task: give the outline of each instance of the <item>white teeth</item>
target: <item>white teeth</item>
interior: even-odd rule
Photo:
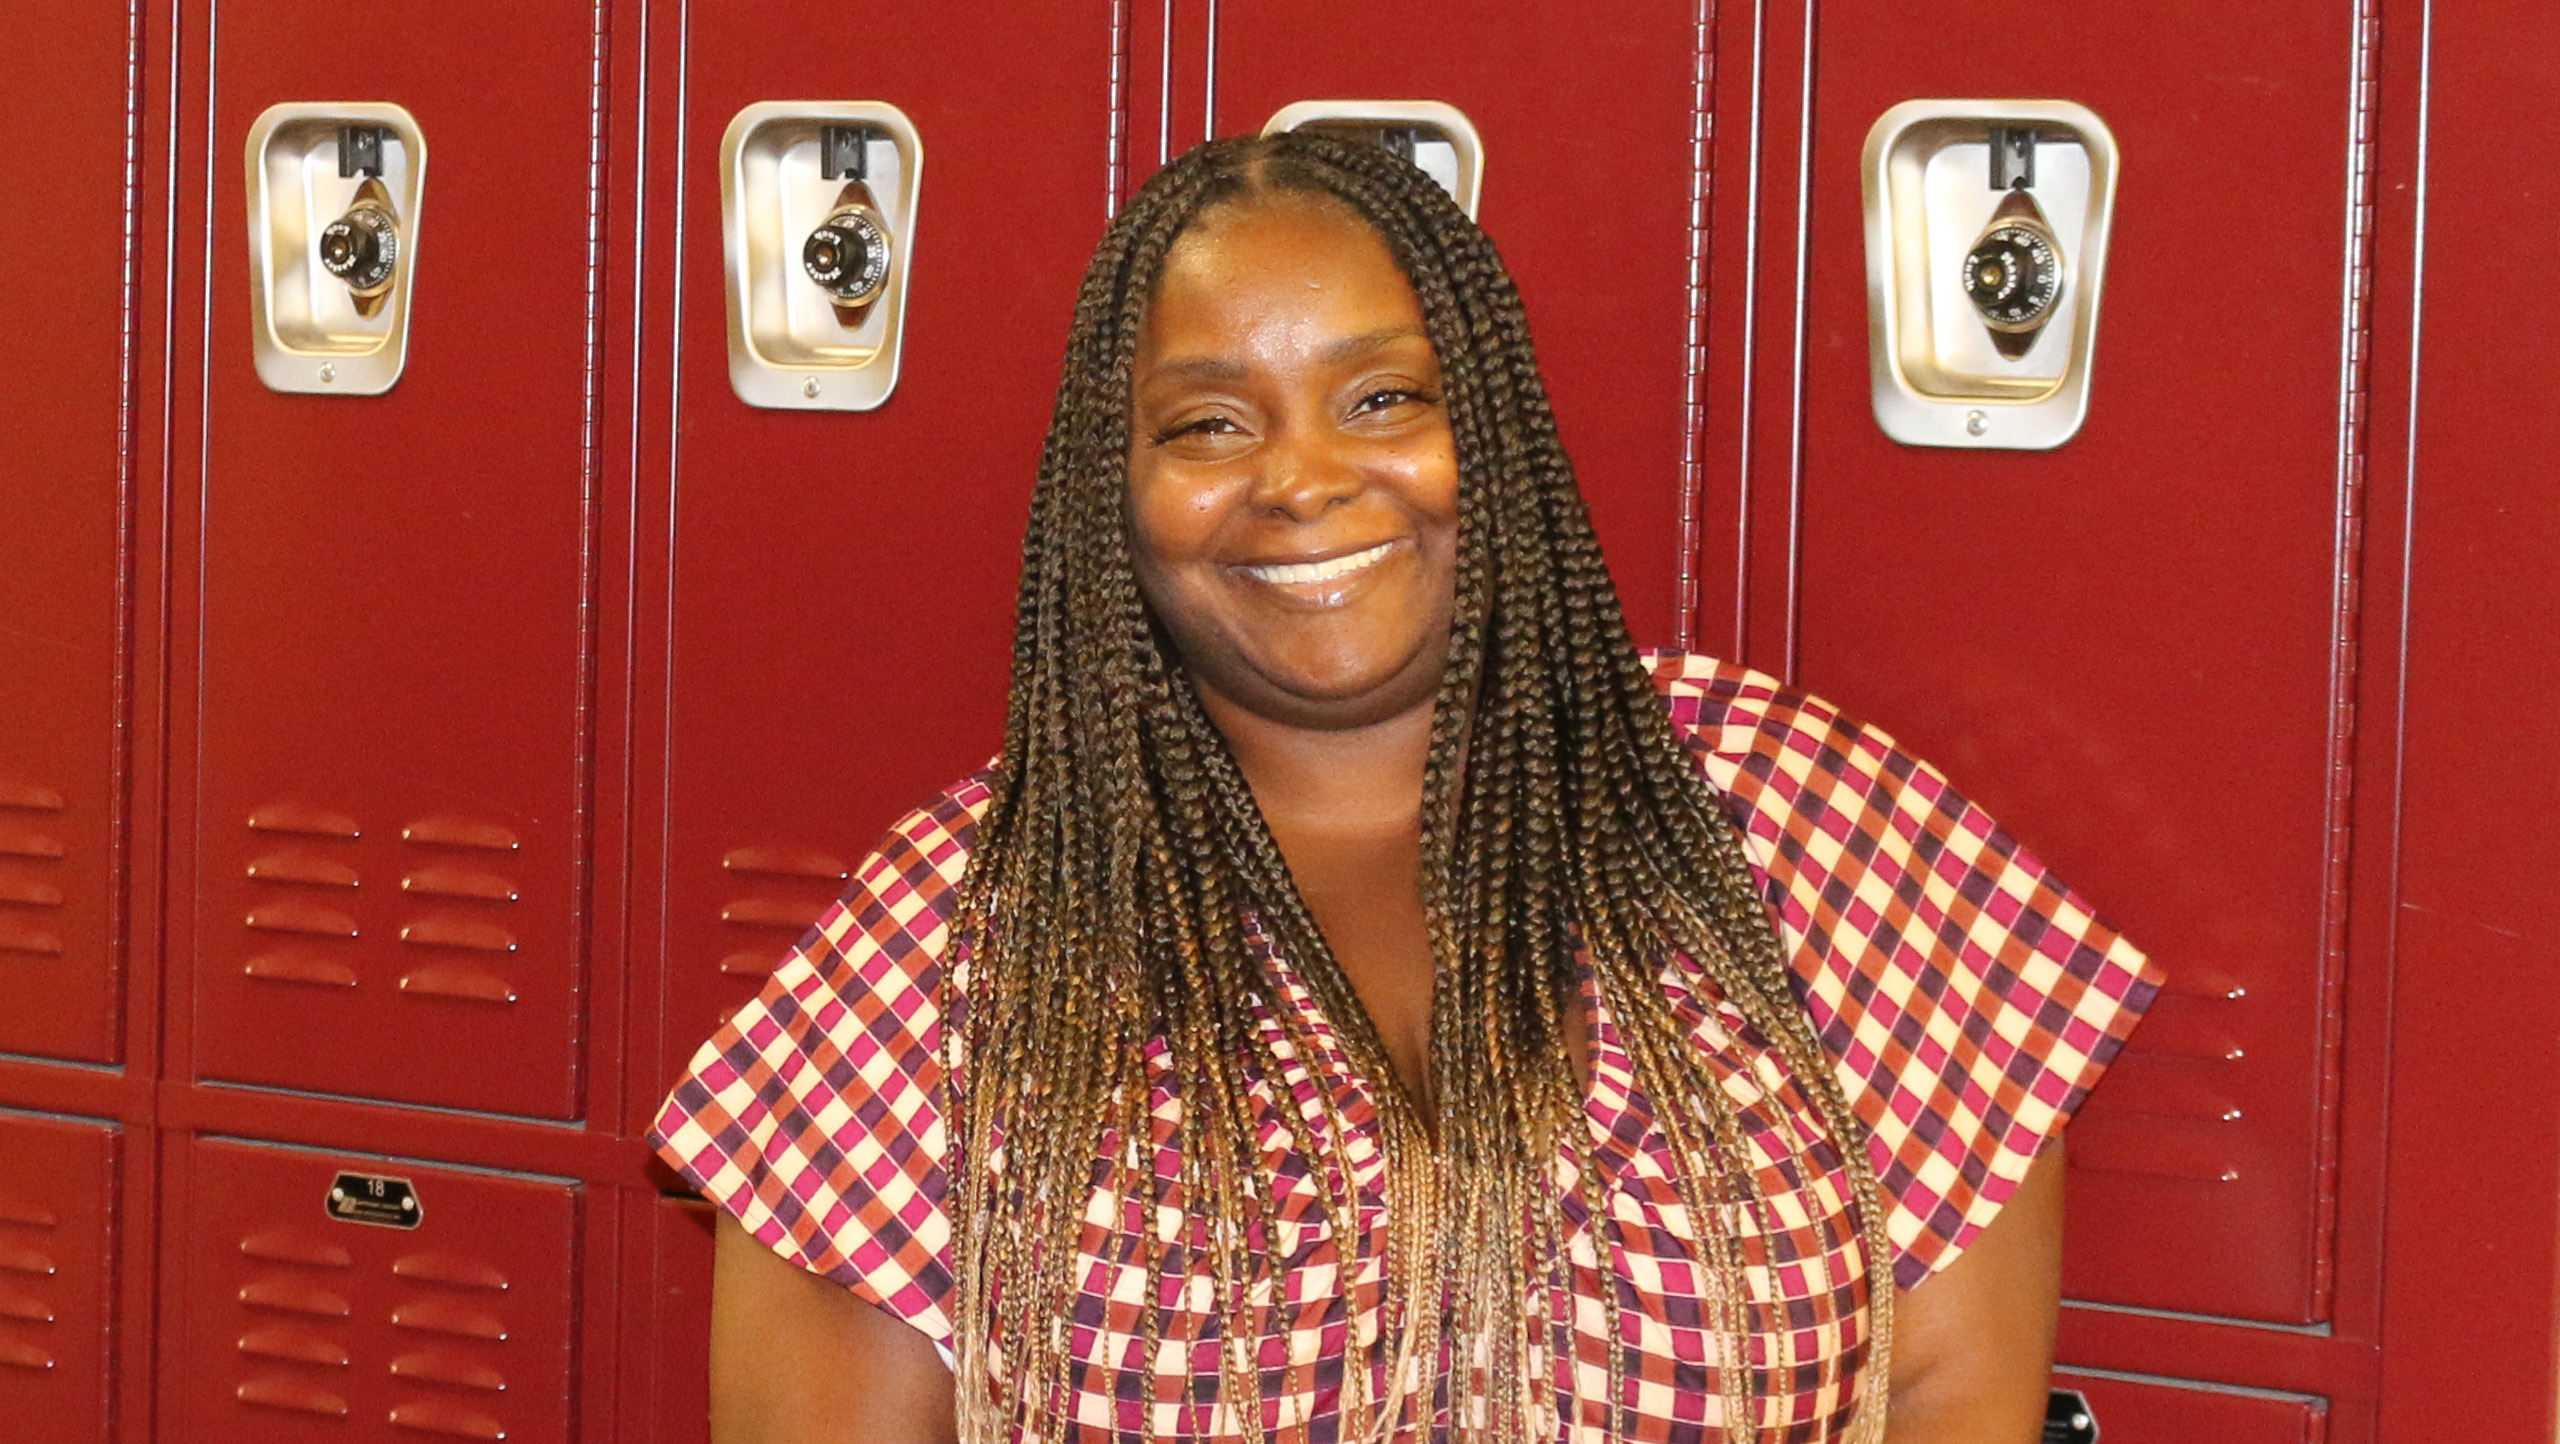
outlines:
[[[1384,558],[1394,548],[1392,542],[1322,562],[1254,566],[1243,568],[1247,573],[1267,583],[1280,584],[1318,583],[1337,579],[1367,567]]]

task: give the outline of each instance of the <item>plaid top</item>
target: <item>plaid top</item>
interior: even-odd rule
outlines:
[[[2159,971],[1936,771],[1824,703],[1739,666],[1668,652],[1647,657],[1688,746],[1729,807],[1793,963],[1796,989],[1859,1117],[1887,1200],[1895,1282],[1908,1289],[1960,1254],[2013,1192],[2042,1142],[2060,1131],[2157,991]],[[939,1044],[949,912],[989,790],[972,778],[901,821],[758,998],[705,1044],[661,1110],[651,1141],[691,1183],[778,1253],[917,1327],[949,1355],[952,1276]],[[1704,1441],[1726,1438],[1689,1215],[1672,1186],[1669,1153],[1595,988],[1589,1147],[1559,1160],[1560,1173],[1596,1165],[1607,1210],[1597,1230],[1568,1203],[1571,1356],[1554,1367],[1581,1406],[1559,1438]],[[1720,1218],[1739,1235],[1756,1332],[1747,1345],[1784,1393],[1756,1401],[1769,1437],[1817,1442],[1841,1437],[1862,1390],[1867,1291],[1847,1179],[1807,1097],[1778,1056],[1689,961],[1666,968],[1664,991],[1740,1110],[1770,1207]],[[1279,1310],[1263,1345],[1259,1434],[1329,1443],[1357,1431],[1338,1416],[1345,1358],[1372,1356],[1382,1311],[1383,1169],[1366,1089],[1334,1047],[1302,1059],[1284,1045],[1263,1060],[1258,1105],[1287,1096],[1312,1120],[1318,1086],[1339,1097],[1362,1201],[1355,1240],[1338,1241],[1305,1175],[1316,1160],[1273,1156],[1278,1225],[1256,1304]],[[1219,1401],[1218,1328],[1205,1276],[1164,1280],[1152,1366],[1141,1355],[1144,1266],[1126,1246],[1153,1202],[1096,1194],[1085,1215],[1073,1414],[1080,1439],[1240,1438],[1230,1401]],[[1329,1031],[1288,962],[1265,948],[1274,1006],[1298,1009],[1321,1041]],[[1176,1103],[1161,1082],[1153,1096],[1159,1180],[1174,1177]],[[1779,1145],[1786,1129],[1805,1139],[1820,1176],[1803,1178]],[[1622,1380],[1613,1420],[1605,1399],[1614,1346]],[[1617,1293],[1620,1339],[1606,1333],[1603,1289]]]

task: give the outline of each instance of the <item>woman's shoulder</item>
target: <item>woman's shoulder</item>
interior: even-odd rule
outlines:
[[[1898,758],[1910,763],[1891,736],[1849,716],[1829,701],[1750,667],[1701,654],[1667,649],[1642,649],[1640,655],[1684,739],[1716,770],[1715,762],[1740,763],[1756,754],[1786,754],[1826,764],[1836,774],[1854,758],[1865,758],[1867,771]]]
[[[959,886],[975,844],[978,827],[992,800],[992,768],[961,779],[895,821],[853,872],[846,889],[821,918],[793,961],[840,990],[878,993],[892,988],[917,989],[930,1001],[942,984],[942,966],[959,900]]]

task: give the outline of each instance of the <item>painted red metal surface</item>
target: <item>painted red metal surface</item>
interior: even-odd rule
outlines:
[[[562,1441],[570,1438],[577,1189],[567,1181],[456,1171],[406,1159],[326,1153],[210,1138],[190,1148],[189,1207],[170,1213],[167,1247],[183,1289],[160,1353],[179,1393],[164,1437],[262,1444],[400,1430],[491,1440]],[[415,1227],[345,1221],[329,1212],[334,1193],[365,1194],[355,1176],[399,1181],[415,1201]]]
[[[1021,531],[1083,265],[1108,218],[1111,7],[1087,2],[973,18],[946,10],[879,10],[865,18],[860,68],[762,12],[696,8],[670,39],[683,53],[677,205],[686,221],[676,265],[671,527],[662,610],[644,616],[644,648],[665,658],[663,870],[649,881],[663,929],[666,1011],[632,1101],[644,1117],[686,1056],[772,969],[895,817],[986,762],[1000,742]],[[727,381],[718,159],[722,130],[750,102],[795,99],[889,101],[911,117],[924,147],[900,382],[883,407],[867,413],[786,413],[748,407]]]
[[[12,29],[46,43],[0,47],[0,191],[13,199],[0,210],[0,356],[6,356],[6,403],[0,411],[0,675],[0,1051],[97,1062],[117,1060],[124,956],[122,879],[133,676],[129,647],[136,472],[136,274],[140,223],[138,21],[121,6],[45,2],[12,15]]]
[[[591,140],[600,122],[600,12],[487,4],[405,12],[362,48],[322,40],[340,21],[326,7],[279,1],[225,7],[213,90],[208,343],[200,487],[202,513],[194,799],[194,1067],[202,1077],[562,1119],[578,1112],[589,797],[600,510],[599,309],[615,253],[592,248],[604,203]],[[396,100],[416,115],[429,155],[411,259],[415,288],[407,373],[388,395],[371,398],[276,394],[250,368],[247,257],[239,146],[253,119],[272,102],[354,97]],[[510,56],[507,83],[492,85],[482,63],[497,44]]]
[[[1480,217],[1520,284],[1558,420],[1638,640],[1657,645],[1673,641],[1689,375],[1692,143],[1700,118],[1698,10],[1680,0],[1612,6],[1607,24],[1561,26],[1539,8],[1430,4],[1398,10],[1388,43],[1373,7],[1347,3],[1227,7],[1219,12],[1213,76],[1217,132],[1255,134],[1282,105],[1309,99],[1438,99],[1463,110],[1481,134],[1486,159]]]
[[[1798,504],[1779,549],[1788,577],[1762,661],[1786,660],[1802,683],[1874,721],[1941,766],[2168,966],[2169,988],[2074,1130],[2069,1293],[2078,1298],[2301,1325],[2327,1317],[2333,1048],[2343,967],[2343,761],[2353,733],[2354,545],[2360,434],[2342,434],[2341,371],[2357,322],[2343,279],[2361,256],[2350,187],[2360,37],[2354,7],[2323,4],[2086,8],[2024,51],[1978,43],[2004,12],[1985,4],[1930,10],[1855,3],[1824,6],[1818,28]],[[2049,95],[2086,103],[2112,128],[2124,159],[2088,422],[2076,440],[2046,454],[1906,448],[1886,440],[1870,416],[1859,150],[1873,119],[1902,98]],[[2256,250],[2228,285],[2200,284],[2199,266],[2244,233]]]
[[[2554,972],[2550,919],[2560,912],[2560,884],[2537,842],[2560,811],[2560,570],[2560,498],[2549,479],[2560,445],[2560,407],[2552,403],[2553,341],[2560,328],[2560,165],[2549,147],[2516,140],[2560,134],[2560,97],[2548,61],[2560,48],[2560,10],[2523,1],[2483,6],[2432,5],[2407,15],[2399,38],[2432,62],[2409,97],[2424,120],[2386,172],[2394,190],[2422,184],[2417,307],[2423,340],[2396,379],[2415,415],[2407,446],[2376,458],[2410,478],[2407,543],[2406,667],[2399,675],[2403,775],[2390,1077],[2393,1115],[2381,1341],[2382,1438],[2397,1444],[2440,1439],[2546,1440],[2554,1436],[2555,1246],[2560,1229],[2559,973]]]
[[[37,1439],[98,1442],[112,1437],[114,1390],[122,1341],[112,1305],[119,1238],[117,1210],[119,1131],[112,1123],[65,1119],[0,1110],[0,1418]]]

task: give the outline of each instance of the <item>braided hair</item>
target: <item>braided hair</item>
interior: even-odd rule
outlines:
[[[1098,1188],[1134,1218],[1182,1220],[1112,1241],[1146,1266],[1139,1358],[1155,1367],[1167,1278],[1208,1278],[1218,1343],[1220,1428],[1259,1433],[1260,1345],[1279,1322],[1271,1256],[1275,1200],[1250,1090],[1268,1068],[1267,1016],[1304,1058],[1320,1053],[1297,1009],[1257,1007],[1271,987],[1255,934],[1291,961],[1377,1101],[1389,1207],[1384,1239],[1364,1238],[1338,1103],[1297,1139],[1353,1279],[1374,1259],[1387,1282],[1376,1338],[1352,1344],[1341,1395],[1345,1439],[1430,1430],[1444,1363],[1449,1427],[1461,1438],[1555,1438],[1564,1416],[1622,1435],[1620,1351],[1613,1346],[1605,1395],[1575,1385],[1566,1208],[1573,1193],[1610,1254],[1568,1033],[1590,967],[1667,1141],[1696,1233],[1723,1438],[1758,1438],[1791,1388],[1783,1320],[1759,1320],[1778,1356],[1751,1359],[1755,1314],[1740,1237],[1778,1232],[1731,1101],[1662,989],[1677,949],[1782,1056],[1825,1124],[1823,1141],[1785,1136],[1799,1178],[1845,1167],[1859,1224],[1871,1324],[1854,1439],[1881,1438],[1892,1297],[1883,1207],[1863,1136],[1790,984],[1779,943],[1719,798],[1696,771],[1632,642],[1546,400],[1517,292],[1488,237],[1419,169],[1382,147],[1305,132],[1206,143],[1155,175],[1111,224],[1086,275],[1026,533],[1005,744],[961,892],[946,1063],[954,1141],[958,1415],[964,1444],[1064,1438],[1081,1376],[1071,1343],[1088,1204]],[[1421,879],[1435,966],[1430,1041],[1440,1107],[1436,1133],[1409,1092],[1301,896],[1243,775],[1137,586],[1127,528],[1133,360],[1168,252],[1205,212],[1279,192],[1329,200],[1373,227],[1414,289],[1440,362],[1461,480],[1455,619],[1426,761]],[[1157,1177],[1147,1049],[1161,1035],[1179,1112],[1177,1177]],[[1617,1289],[1602,1289],[1609,1338],[1620,1338]],[[1585,1164],[1561,1183],[1559,1148]]]

